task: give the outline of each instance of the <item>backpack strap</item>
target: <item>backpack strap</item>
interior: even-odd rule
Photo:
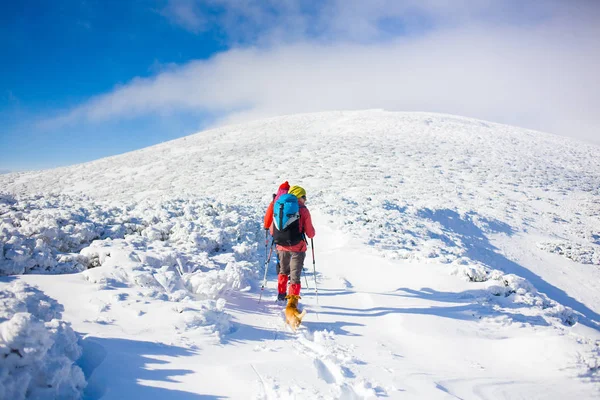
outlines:
[[[283,229],[283,215],[284,203],[280,204],[279,217],[279,229]]]

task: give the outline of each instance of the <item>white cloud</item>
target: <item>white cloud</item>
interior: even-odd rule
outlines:
[[[159,11],[160,14],[164,16],[175,24],[182,26],[185,29],[195,33],[198,33],[207,29],[207,21],[203,15],[198,2],[191,0],[171,0],[167,2],[166,6]]]
[[[600,63],[597,39],[600,35],[600,29],[596,27],[597,8],[572,9],[555,6],[538,13],[536,24],[493,22],[481,16],[491,11],[488,2],[479,2],[480,6],[465,11],[456,5],[472,3],[468,1],[452,2],[452,9],[444,1],[405,2],[388,9],[388,15],[406,19],[421,13],[434,22],[447,16],[437,29],[417,35],[407,35],[379,42],[350,40],[356,35],[362,39],[383,34],[377,23],[385,12],[377,6],[395,4],[380,0],[372,2],[354,2],[358,10],[349,11],[349,2],[331,3],[316,24],[328,24],[320,40],[281,40],[280,25],[276,24],[259,41],[271,45],[232,49],[205,61],[196,61],[161,73],[149,79],[137,79],[56,118],[52,123],[74,123],[180,111],[197,111],[225,114],[224,121],[242,121],[259,117],[293,113],[341,109],[383,108],[389,110],[442,112],[486,119],[597,141],[600,122],[600,84],[596,78]],[[268,21],[271,15],[251,2],[243,2],[240,9],[254,21]],[[289,6],[290,15],[299,15],[290,29],[302,37],[306,32],[306,17]],[[415,6],[422,3],[430,6],[427,10]]]

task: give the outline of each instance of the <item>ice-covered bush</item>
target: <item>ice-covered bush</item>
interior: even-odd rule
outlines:
[[[484,282],[490,279],[492,275],[493,270],[479,262],[473,261],[465,257],[461,257],[451,263],[452,269],[450,270],[450,274],[458,276],[468,281],[473,282]]]
[[[130,290],[143,296],[166,301],[183,302],[197,301],[201,308],[188,307],[191,311],[183,313],[182,318],[193,318],[189,314],[195,314],[195,322],[182,324],[183,327],[202,327],[218,333],[229,331],[228,316],[223,308],[215,306],[228,291],[242,289],[252,285],[259,269],[257,235],[260,231],[260,220],[253,209],[243,206],[227,205],[210,200],[196,199],[163,199],[130,203],[93,201],[85,197],[58,195],[46,196],[6,196],[0,197],[0,275],[31,273],[58,273],[84,271],[85,278],[100,289]]]
[[[61,320],[62,306],[35,288],[20,282],[14,282],[0,291],[0,398],[5,399],[46,398],[59,398],[63,399],[80,398],[86,385],[84,374],[74,362],[82,355],[82,348],[78,345],[75,333],[67,323]]]
[[[543,242],[536,245],[542,250],[561,255],[573,261],[585,264],[591,264],[600,265],[600,246],[590,244],[587,246],[572,242]]]
[[[539,293],[533,285],[528,280],[513,274],[505,274],[498,270],[492,270],[490,273],[490,279],[488,282],[487,292],[493,296],[489,299],[493,301],[495,297],[499,298],[497,301],[502,307],[509,306],[509,308],[522,307],[533,307],[541,309],[543,315],[547,317],[558,319],[562,324],[570,326],[574,325],[577,320],[577,316],[571,308],[564,306],[549,298],[544,293]]]
[[[249,211],[240,207],[225,205],[206,200],[169,200],[153,202],[147,201],[139,203],[107,202],[94,201],[82,196],[51,195],[47,196],[23,196],[1,195],[0,200],[0,275],[11,275],[27,273],[55,273],[76,272],[99,266],[110,251],[101,254],[88,247],[111,247],[110,242],[126,238],[138,248],[155,246],[160,242],[166,243],[174,249],[171,253],[174,257],[167,265],[173,265],[176,257],[191,271],[200,268],[213,268],[215,264],[209,259],[212,254],[232,251],[233,247],[245,243],[254,243],[257,229],[254,216],[249,219]],[[105,244],[96,245],[99,241]]]
[[[507,311],[521,307],[535,307],[541,310],[543,315],[553,318],[557,318],[562,324],[571,326],[577,321],[577,317],[573,310],[550,299],[544,294],[538,292],[532,284],[524,278],[511,274],[506,274],[499,270],[491,268],[478,262],[464,258],[460,258],[452,263],[450,273],[471,282],[482,283],[485,289],[478,292],[482,294],[480,301],[491,302],[500,308],[507,307]]]
[[[86,268],[85,259],[79,256],[79,251],[94,240],[109,236],[123,236],[123,231],[115,228],[115,225],[121,225],[123,221],[118,218],[119,211],[105,205],[97,204],[85,198],[72,198],[65,196],[13,196],[5,195],[0,198],[0,275],[13,275],[33,272],[42,273],[58,273],[82,271]]]

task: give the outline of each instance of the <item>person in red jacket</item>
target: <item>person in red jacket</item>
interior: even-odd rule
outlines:
[[[285,300],[288,280],[288,275],[291,282],[288,295],[293,296],[299,296],[301,288],[301,272],[302,272],[307,249],[307,242],[303,240],[292,246],[277,245],[276,248],[280,266],[278,273],[278,300]],[[306,200],[306,192],[301,186],[294,186],[289,189],[288,193],[294,195],[298,198],[299,208],[299,226],[300,232],[309,238],[315,237],[315,232],[310,213],[305,204]],[[271,236],[273,234],[273,223],[270,227]]]
[[[269,230],[273,222],[274,209],[273,208],[275,203],[281,195],[287,194],[290,187],[288,181],[286,181],[280,185],[276,194],[273,195],[273,199],[269,205],[265,214],[264,221],[264,229]],[[276,270],[277,274],[280,275],[280,263],[277,259]]]

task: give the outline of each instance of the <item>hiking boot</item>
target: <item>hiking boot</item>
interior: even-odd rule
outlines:
[[[286,301],[286,293],[278,293],[277,301]]]

